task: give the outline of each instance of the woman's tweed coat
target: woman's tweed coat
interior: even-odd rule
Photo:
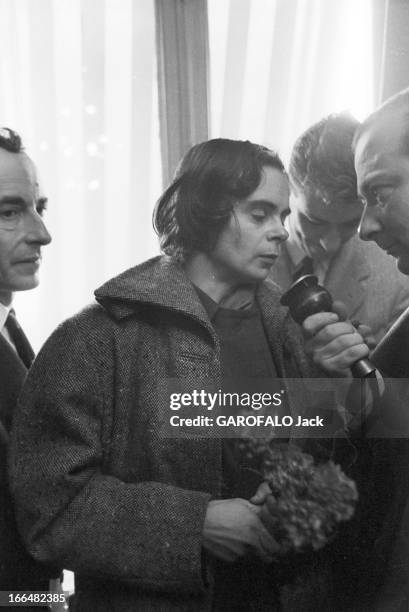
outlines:
[[[211,570],[204,560],[201,543],[203,523],[208,501],[220,494],[221,454],[220,440],[199,440],[163,439],[158,432],[158,425],[166,415],[158,399],[158,383],[167,377],[218,377],[220,368],[218,339],[194,290],[179,266],[167,257],[157,257],[126,272],[96,290],[97,302],[60,326],[45,344],[29,375],[16,417],[11,455],[11,476],[21,529],[31,553],[40,560],[60,564],[76,572],[77,609],[90,611],[165,610],[212,610]],[[304,354],[298,330],[279,303],[279,297],[274,285],[262,283],[257,293],[268,340],[279,375],[291,377],[311,375],[310,365]],[[255,610],[273,609],[272,598],[262,605],[263,593],[260,600],[253,602]],[[226,610],[230,598],[226,593]]]

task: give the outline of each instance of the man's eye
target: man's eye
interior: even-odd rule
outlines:
[[[380,186],[372,189],[372,196],[375,204],[381,207],[386,205],[389,199],[389,198],[393,191],[393,187],[389,186]]]
[[[18,217],[21,211],[18,209],[1,209],[0,212],[0,216],[1,218],[9,220],[14,219]]]

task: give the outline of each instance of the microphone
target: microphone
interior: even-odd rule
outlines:
[[[329,292],[323,287],[319,285],[317,277],[313,275],[306,275],[301,277],[291,285],[287,292],[283,294],[280,301],[282,305],[287,306],[293,319],[301,325],[308,316],[321,312],[332,312],[333,300]],[[352,375],[356,378],[374,377],[376,374],[376,367],[371,363],[369,359],[364,358],[357,361],[351,366]]]

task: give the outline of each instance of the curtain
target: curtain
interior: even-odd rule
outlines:
[[[405,0],[387,0],[380,5],[380,9],[384,3],[384,9],[383,13],[384,21],[381,73],[379,93],[379,101],[382,102],[399,91],[408,87],[409,83],[408,67],[409,61],[409,3]]]
[[[162,187],[161,144],[165,180],[169,179],[177,160],[190,145],[206,137],[209,118],[211,136],[251,139],[277,149],[286,162],[294,140],[305,128],[328,113],[349,108],[360,119],[374,107],[373,24],[373,0],[208,0],[208,34],[205,0],[155,0],[120,0],[0,0],[0,92],[0,124],[19,130],[28,151],[38,167],[50,202],[46,220],[54,242],[44,249],[40,288],[16,295],[15,308],[36,350],[58,323],[93,299],[93,290],[106,279],[158,252],[157,241],[151,226],[151,212]],[[155,33],[159,52],[159,74],[156,63]],[[160,110],[162,140],[159,135],[158,106]],[[210,70],[210,93],[207,99],[208,70]],[[178,78],[172,81],[172,71],[177,71]]]
[[[151,212],[162,187],[156,71],[154,0],[0,0],[0,22],[3,26],[0,41],[0,126],[8,126],[20,132],[28,153],[37,165],[50,204],[45,219],[54,241],[44,249],[40,286],[36,290],[16,294],[15,309],[36,350],[59,322],[93,299],[93,289],[110,277],[158,252],[157,241],[151,226]]]
[[[156,8],[156,31],[159,69],[158,75],[163,173],[165,186],[170,182],[180,159],[192,145],[208,139],[208,46],[207,7],[206,0],[185,1],[181,0],[155,0]]]
[[[373,11],[375,0],[208,0],[209,20],[211,115],[211,133],[213,137],[220,136],[252,140],[276,149],[287,162],[293,142],[308,126],[330,113],[348,109],[360,120],[374,108],[373,59]]]

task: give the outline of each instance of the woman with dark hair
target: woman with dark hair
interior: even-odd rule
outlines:
[[[193,146],[182,160],[177,170],[175,179],[158,201],[154,215],[155,228],[160,237],[162,251],[182,261],[196,251],[211,251],[221,230],[225,226],[233,211],[233,204],[248,197],[260,185],[263,169],[268,168],[273,170],[286,189],[289,183],[282,162],[276,154],[266,148],[247,141],[236,141],[225,139],[216,139]]]
[[[304,352],[299,330],[280,305],[276,287],[265,280],[287,235],[282,223],[288,213],[289,185],[281,160],[270,150],[252,143],[218,139],[193,146],[181,163],[175,179],[156,205],[154,221],[165,255],[152,259],[107,282],[95,292],[97,303],[64,323],[48,340],[29,375],[16,421],[11,461],[12,479],[23,535],[32,554],[43,561],[62,564],[76,573],[76,604],[78,610],[196,610],[258,610],[279,610],[281,585],[289,581],[279,561],[272,564],[278,546],[260,518],[263,499],[261,478],[250,478],[244,493],[243,474],[252,474],[235,440],[170,438],[161,435],[161,425],[171,416],[160,392],[161,383],[171,378],[218,381],[222,376],[233,380],[308,377],[315,372]],[[313,586],[313,606],[304,601],[302,610],[315,609],[326,600],[319,583],[326,583],[323,568]]]

